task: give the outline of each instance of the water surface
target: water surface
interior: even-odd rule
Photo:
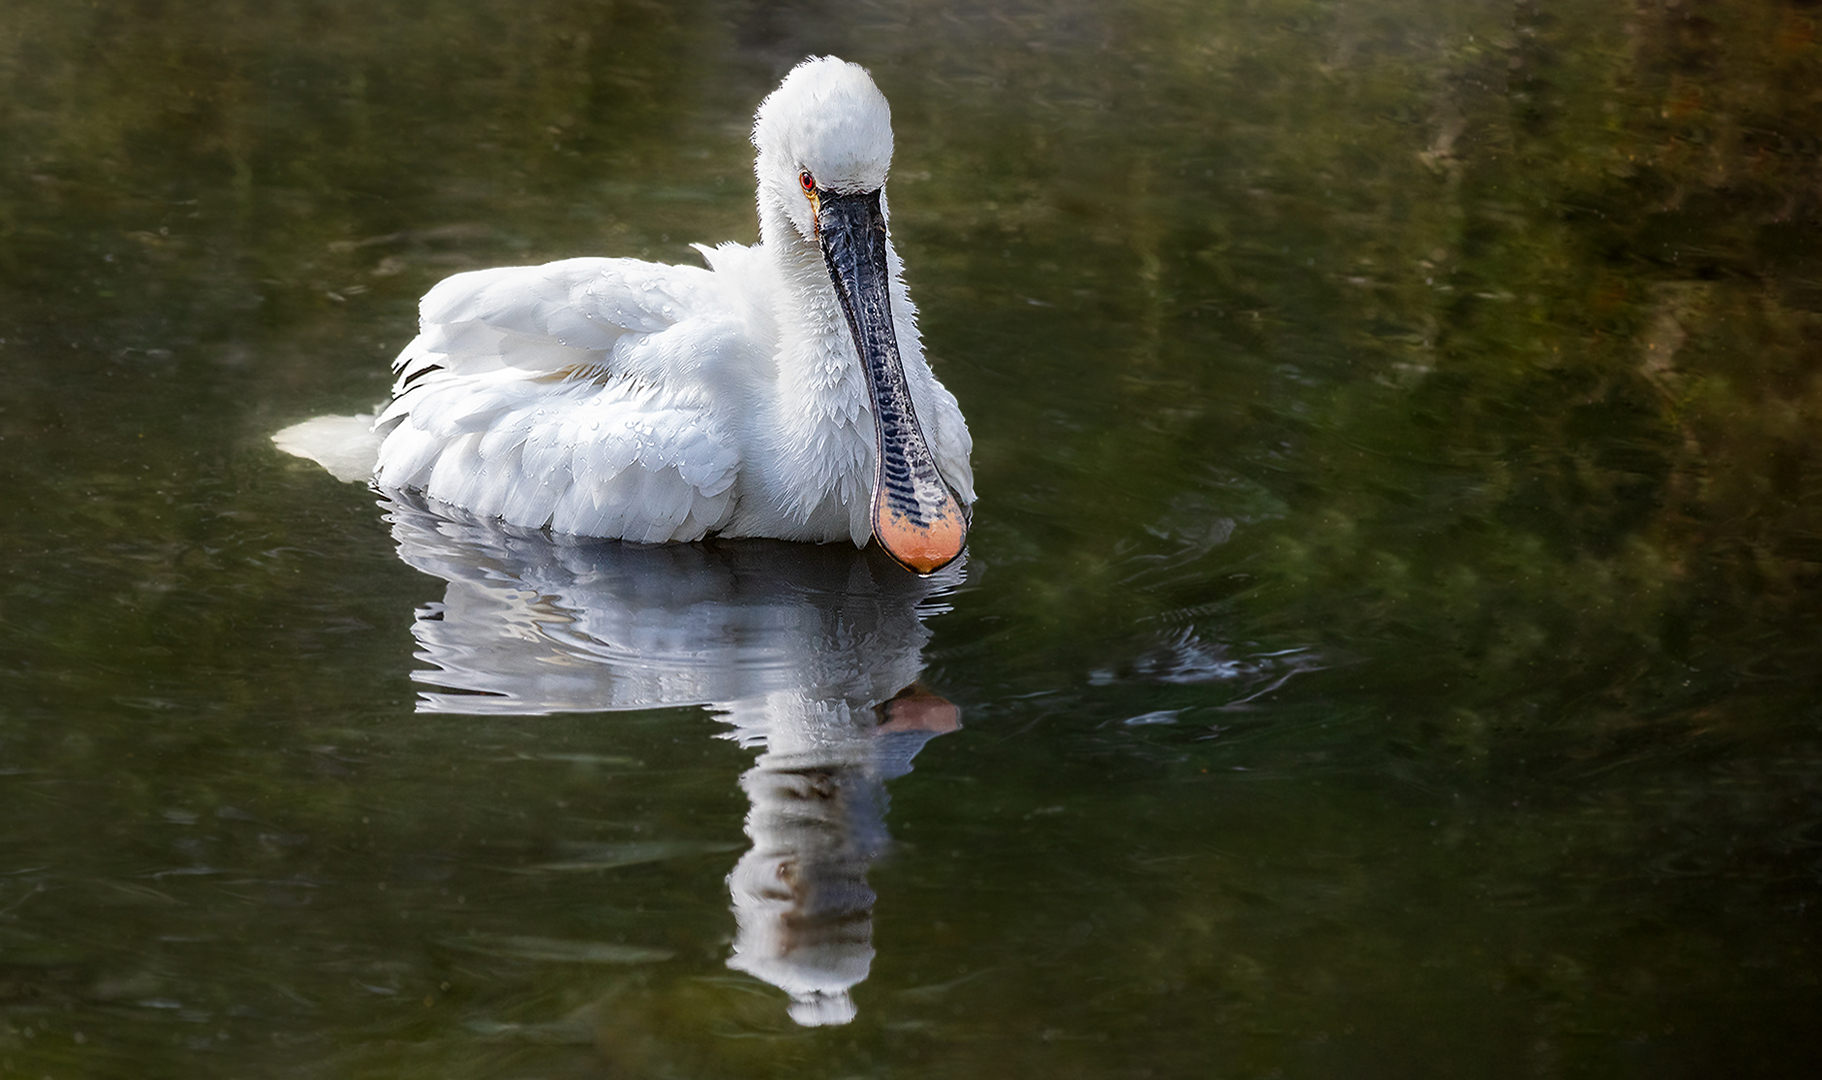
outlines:
[[[17,0],[0,11],[0,552],[0,1069],[30,1076],[1800,1076],[1816,1069],[1822,810],[1819,654],[1822,52],[1804,4],[1174,3],[1067,4],[393,3],[76,5]],[[937,371],[970,416],[981,501],[965,567],[920,584],[869,553],[763,544],[565,546],[378,497],[270,448],[285,423],[377,402],[426,288],[454,270],[595,253],[691,262],[688,241],[753,240],[750,111],[796,59],[816,51],[866,63],[894,106],[893,228]]]

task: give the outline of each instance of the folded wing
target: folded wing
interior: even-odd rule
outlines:
[[[395,361],[394,399],[373,425],[382,438],[374,478],[381,486],[411,490],[511,524],[574,534],[654,543],[699,538],[727,521],[740,462],[733,424],[733,389],[723,378],[746,338],[710,271],[620,259],[583,258],[530,267],[509,267],[459,274],[439,283],[422,300],[420,332]]]

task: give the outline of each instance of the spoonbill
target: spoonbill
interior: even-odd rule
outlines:
[[[914,573],[933,573],[963,551],[973,501],[970,436],[955,397],[936,380],[923,354],[898,255],[888,235],[885,185],[893,151],[889,106],[865,69],[832,56],[802,61],[758,107],[753,129],[760,244],[695,245],[709,269],[620,258],[584,258],[455,274],[433,287],[420,303],[420,332],[397,357],[392,400],[368,417],[318,417],[275,434],[278,448],[316,460],[344,479],[365,479],[513,525],[578,536],[658,543],[722,536],[879,545]]]

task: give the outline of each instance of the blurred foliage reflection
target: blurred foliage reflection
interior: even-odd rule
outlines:
[[[11,2],[0,10],[0,553],[0,1070],[36,1075],[635,1076],[1805,1075],[1815,1067],[1822,806],[1817,572],[1822,569],[1822,48],[1813,4],[1431,0],[940,4],[683,2]],[[746,755],[696,708],[510,720],[415,714],[411,626],[442,589],[402,564],[372,496],[275,456],[265,438],[292,419],[371,405],[431,283],[458,269],[594,253],[693,262],[687,241],[754,240],[748,117],[784,69],[811,51],[867,63],[894,105],[893,227],[939,372],[970,414],[982,494],[968,580],[931,623],[924,679],[966,718],[891,786],[893,852],[871,866],[877,958],[849,1028],[798,1030],[768,987],[726,969]],[[667,853],[573,873],[575,850]]]

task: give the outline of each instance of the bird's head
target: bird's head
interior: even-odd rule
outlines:
[[[831,195],[856,195],[883,190],[894,149],[889,105],[864,68],[829,56],[801,62],[759,107],[752,136],[758,154],[755,165],[761,200],[782,209],[803,239],[816,240],[818,203]]]

